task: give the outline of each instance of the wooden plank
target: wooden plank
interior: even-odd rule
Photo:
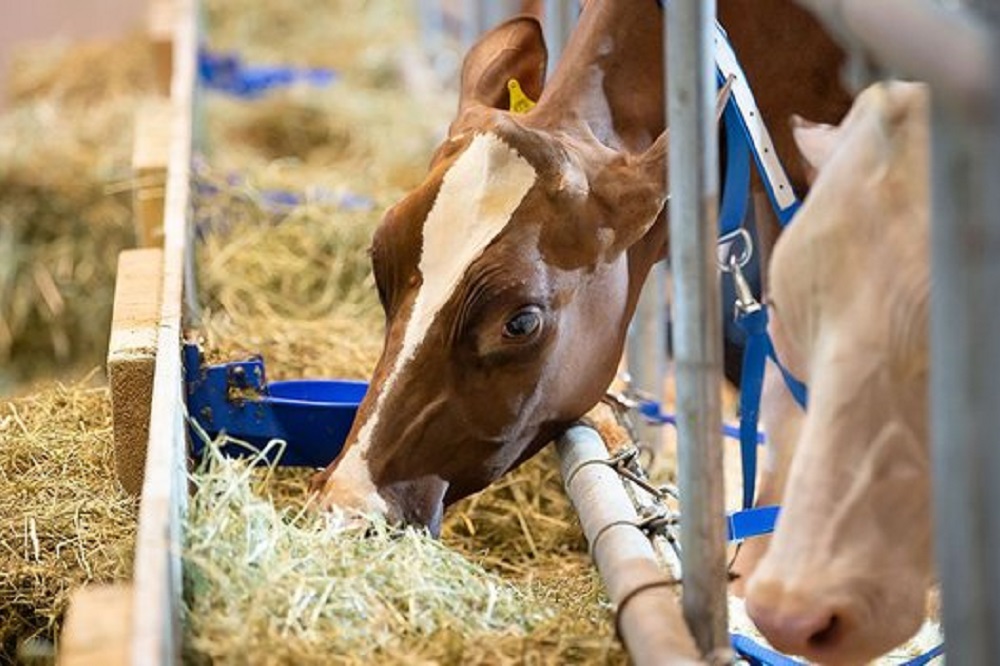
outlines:
[[[181,656],[181,521],[186,508],[186,443],[184,423],[180,341],[186,233],[189,222],[194,90],[196,78],[197,0],[178,0],[175,4],[175,23],[171,96],[173,119],[165,198],[162,294],[153,387],[150,428],[136,547],[133,607],[143,609],[132,619],[131,662],[137,666],[155,666],[179,663]]]
[[[60,637],[58,659],[58,666],[123,666],[128,663],[129,651],[129,636],[132,612],[132,588],[127,585],[89,585],[74,591],[71,596],[67,618]]]
[[[164,99],[146,102],[136,111],[132,159],[133,181],[133,217],[136,229],[137,243],[140,247],[161,246],[163,237],[164,195],[167,167],[170,151],[172,109],[169,101]]]
[[[119,256],[107,368],[111,393],[114,439],[115,469],[119,480],[127,492],[136,496],[141,492],[147,445],[160,307],[160,295],[163,271],[163,251],[156,248],[123,251]]]
[[[154,68],[158,91],[164,96],[168,96],[170,92],[173,67],[173,50],[174,28],[176,21],[176,12],[174,0],[151,0],[148,8],[146,28],[152,51]]]

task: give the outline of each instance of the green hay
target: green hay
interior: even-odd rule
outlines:
[[[254,655],[269,654],[263,661],[275,663],[357,663],[421,655],[425,659],[446,659],[455,664],[483,641],[523,639],[555,616],[555,610],[528,589],[521,589],[419,530],[393,528],[378,520],[360,527],[347,527],[335,517],[306,510],[281,509],[253,492],[254,471],[243,461],[225,460],[212,450],[205,466],[192,476],[196,489],[190,505],[185,556],[191,596],[191,646],[217,663],[262,663]]]

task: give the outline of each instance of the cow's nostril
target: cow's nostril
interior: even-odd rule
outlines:
[[[757,626],[774,647],[783,652],[794,654],[806,654],[822,650],[827,651],[836,646],[844,632],[844,619],[829,606],[792,595],[781,594],[785,591],[781,586],[759,585],[749,590],[747,610]]]
[[[808,639],[809,646],[814,649],[827,649],[834,646],[839,640],[842,633],[841,631],[842,623],[840,618],[836,613],[830,614],[825,626],[814,632]]]

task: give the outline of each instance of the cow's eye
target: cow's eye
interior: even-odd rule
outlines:
[[[542,319],[541,310],[536,306],[529,306],[520,310],[505,323],[503,330],[503,337],[508,339],[517,340],[524,340],[538,332],[542,325]]]

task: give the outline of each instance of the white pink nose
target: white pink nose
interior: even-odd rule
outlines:
[[[747,595],[747,610],[757,627],[775,648],[788,654],[807,655],[835,652],[853,623],[847,608],[838,608],[832,603],[814,595],[787,588],[782,582],[775,580],[752,580]]]

